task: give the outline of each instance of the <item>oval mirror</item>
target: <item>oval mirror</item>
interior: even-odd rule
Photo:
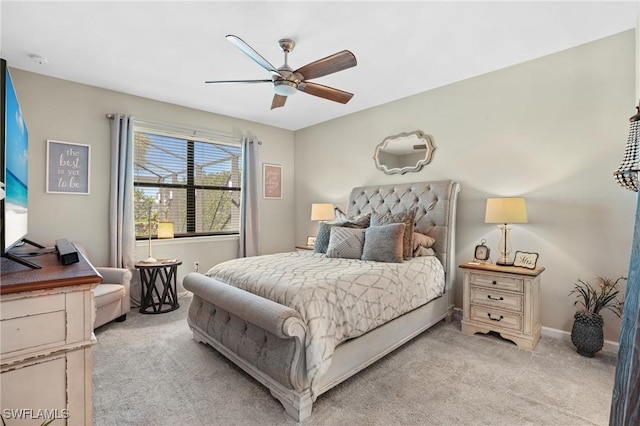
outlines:
[[[434,148],[431,138],[420,131],[407,132],[385,138],[376,148],[374,155],[374,160],[377,168],[388,174],[401,174],[420,171],[422,167],[430,162],[433,154]]]

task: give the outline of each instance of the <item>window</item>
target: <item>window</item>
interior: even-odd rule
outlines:
[[[230,234],[239,234],[239,228],[242,152],[240,145],[179,136],[156,131],[137,128],[134,132],[134,183],[135,225],[137,238],[146,238],[157,235],[157,222],[173,222],[175,237]]]

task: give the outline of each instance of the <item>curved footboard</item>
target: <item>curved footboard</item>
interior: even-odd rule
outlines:
[[[281,402],[289,415],[301,422],[311,414],[312,403],[306,372],[306,364],[304,350],[306,327],[297,311],[261,297],[244,291],[198,273],[189,273],[184,277],[183,286],[194,294],[189,310],[187,320],[193,332],[195,340],[209,344],[257,380],[270,389],[272,395]]]

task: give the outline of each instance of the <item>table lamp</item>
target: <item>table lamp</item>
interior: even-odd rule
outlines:
[[[320,221],[333,220],[335,217],[334,205],[331,203],[313,203],[311,209],[311,221]]]
[[[510,257],[511,247],[510,236],[509,232],[511,228],[508,224],[513,223],[527,223],[527,216],[525,198],[488,198],[486,205],[485,223],[492,223],[497,225],[501,232],[501,239],[499,245],[500,256],[495,264],[506,266],[513,265],[513,261]]]
[[[334,205],[331,203],[313,203],[311,210],[311,221],[317,221],[322,222],[335,219],[335,214]],[[315,241],[316,237],[307,237],[307,247],[315,246]]]
[[[153,219],[152,214],[152,210],[153,204],[150,204],[148,214],[148,258],[147,258],[141,262],[148,263],[157,263],[157,259],[153,257],[152,252],[151,240],[152,234],[152,221]]]
[[[174,238],[174,223],[169,221],[158,221],[157,224],[157,239],[167,239]],[[168,218],[168,214],[166,212],[162,212],[165,214],[165,220]]]

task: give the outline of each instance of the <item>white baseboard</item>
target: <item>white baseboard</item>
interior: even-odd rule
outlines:
[[[542,327],[541,332],[542,336],[554,338],[563,340],[567,341],[571,341],[571,333],[566,331],[547,327]],[[604,343],[603,350],[610,352],[618,352],[619,347],[619,343],[613,341],[605,340]]]

